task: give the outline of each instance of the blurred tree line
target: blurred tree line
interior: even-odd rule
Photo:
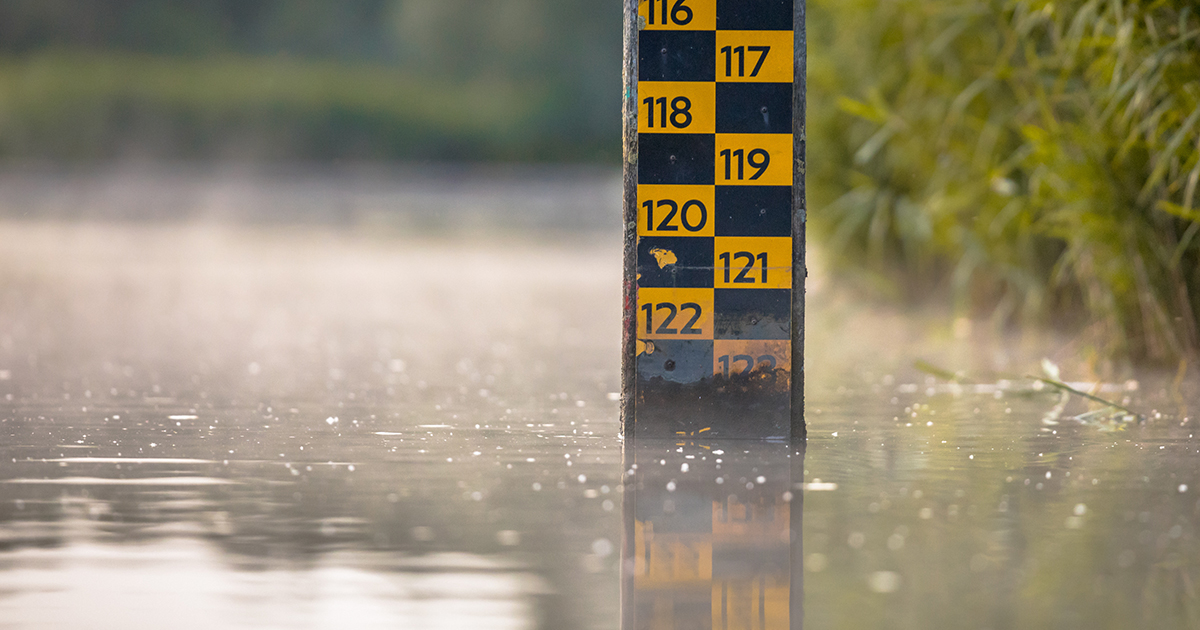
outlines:
[[[295,159],[428,159],[619,160],[621,5],[590,0],[77,0],[0,0],[0,157],[90,159],[137,156],[290,158]]]
[[[1195,0],[808,0],[809,64],[808,188],[814,234],[839,268],[875,291],[901,297],[951,295],[961,313],[1006,324],[1035,321],[1086,331],[1080,340],[1100,357],[1124,356],[1163,361],[1197,355],[1200,344],[1200,7]],[[225,158],[320,160],[396,159],[582,161],[619,164],[621,3],[610,0],[0,0],[0,159]]]

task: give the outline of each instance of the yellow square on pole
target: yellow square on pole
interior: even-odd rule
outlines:
[[[638,205],[638,221],[637,232],[639,236],[713,236],[715,231],[714,199],[715,191],[713,186],[699,185],[639,185],[637,189]]]
[[[715,133],[715,84],[710,82],[646,82],[639,83],[639,102],[638,133]]]
[[[716,28],[716,0],[640,0],[638,7],[639,26],[644,30],[691,30],[695,31],[712,30]]]
[[[790,31],[716,31],[716,80],[720,82],[753,82],[792,83],[794,71],[793,46],[794,34]]]
[[[793,182],[793,136],[789,134],[716,134],[715,139],[715,184],[720,185],[791,186]]]
[[[638,292],[638,339],[656,339],[713,340],[713,290],[702,288],[640,288]]]
[[[751,289],[774,288],[789,289],[792,285],[792,237],[717,237],[714,241],[714,287],[719,288],[736,288]]]

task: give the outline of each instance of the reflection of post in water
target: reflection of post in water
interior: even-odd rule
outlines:
[[[625,543],[623,547],[623,630],[779,630],[802,627],[800,552],[801,496],[792,483],[793,473],[802,474],[803,448],[777,442],[727,441],[638,440],[626,449]]]

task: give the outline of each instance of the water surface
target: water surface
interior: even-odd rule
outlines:
[[[333,627],[618,628],[624,565],[626,623],[636,627],[809,628],[1200,628],[1200,476],[1194,371],[1093,376],[1071,345],[1043,336],[999,337],[986,326],[933,313],[904,314],[862,302],[817,271],[810,286],[807,445],[649,442],[627,452],[618,434],[620,243],[606,230],[449,237],[351,225],[298,227],[278,224],[58,222],[42,219],[0,222],[0,628],[320,628]],[[1061,378],[1143,413],[1144,423],[1111,414],[1075,417],[1101,406],[1073,395],[1060,409],[1058,391],[1024,377],[1040,371],[1044,354],[1063,366]],[[967,374],[952,382],[913,368],[917,358]]]

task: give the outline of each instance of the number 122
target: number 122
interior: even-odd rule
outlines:
[[[691,302],[681,304],[678,307],[674,304],[667,302],[655,304],[646,303],[640,308],[645,312],[646,334],[673,335],[673,334],[694,335],[704,334],[702,330],[694,327],[701,317],[702,313],[702,308],[699,304]],[[694,314],[681,330],[670,327],[680,310],[690,311]],[[667,316],[655,330],[653,323],[653,313],[660,310],[668,310]]]

